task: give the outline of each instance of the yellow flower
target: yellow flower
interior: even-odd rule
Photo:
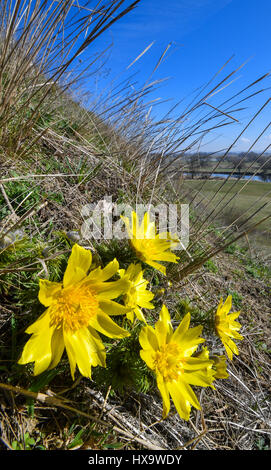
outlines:
[[[156,233],[155,223],[150,221],[150,216],[148,212],[145,213],[140,225],[137,214],[134,210],[132,213],[132,226],[130,225],[130,221],[128,217],[121,216],[125,223],[132,248],[135,250],[137,257],[147,264],[162,272],[166,276],[166,267],[156,261],[163,261],[176,263],[179,258],[168,250],[177,248],[179,241],[168,232],[164,232],[160,234]]]
[[[99,365],[105,367],[105,348],[97,331],[111,338],[121,338],[129,336],[128,332],[111,320],[110,315],[118,315],[127,313],[127,308],[111,300],[124,293],[130,285],[125,277],[116,281],[105,282],[118,272],[119,266],[116,258],[103,269],[99,267],[88,273],[92,263],[92,256],[91,252],[78,245],[74,245],[64,275],[62,283],[52,282],[40,279],[39,300],[47,309],[34,323],[27,328],[26,332],[32,335],[24,347],[19,364],[24,364],[35,361],[34,376],[48,369],[52,369],[58,364],[65,348],[68,356],[72,378],[74,379],[76,364],[82,376],[91,377],[91,367]]]
[[[233,353],[237,355],[239,354],[238,348],[234,342],[231,338],[242,340],[244,338],[237,332],[241,327],[240,323],[235,321],[238,316],[240,315],[240,311],[229,314],[232,306],[232,296],[228,296],[224,304],[223,303],[223,299],[220,300],[215,317],[215,326],[217,333],[221,340],[226,350],[228,356],[232,361],[233,357]]]
[[[226,357],[223,355],[213,355],[215,356],[211,356],[211,358],[214,362],[213,369],[215,370],[215,374],[214,377],[218,379],[225,379],[229,377],[229,375],[227,371]]]
[[[202,386],[204,387],[211,386],[214,379],[214,371],[212,368],[213,362],[206,355],[201,357],[192,357],[199,344],[205,341],[204,339],[199,337],[202,330],[202,325],[189,329],[190,321],[190,313],[186,314],[182,321],[174,332],[172,327],[169,313],[166,307],[163,306],[158,320],[153,328],[149,326],[143,327],[139,336],[139,341],[143,349],[140,352],[141,357],[146,363],[148,367],[154,371],[156,375],[157,385],[162,397],[163,403],[163,419],[168,415],[170,408],[170,396],[181,418],[188,420],[190,416],[191,405],[200,410],[200,404],[195,394],[190,385]]]
[[[229,375],[227,371],[226,357],[223,355],[211,355],[210,357],[211,361],[213,361],[212,367],[213,375],[215,379],[221,379],[228,378]],[[197,356],[198,358],[202,358],[209,359],[209,352],[208,350],[205,346]],[[211,387],[215,389],[215,388],[212,384]]]
[[[154,305],[150,302],[153,298],[154,294],[146,289],[148,284],[148,282],[143,276],[144,271],[141,268],[140,263],[136,264],[131,263],[126,271],[123,269],[119,270],[120,277],[123,278],[125,275],[130,282],[130,286],[124,296],[124,305],[130,308],[130,311],[126,313],[127,318],[132,322],[134,321],[134,313],[138,319],[146,323],[146,320],[142,311],[141,308],[153,309]]]

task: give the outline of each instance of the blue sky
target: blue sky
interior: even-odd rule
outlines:
[[[108,73],[102,74],[96,86],[101,89],[116,76],[119,80],[135,72],[139,84],[143,84],[149,77],[156,63],[166,46],[171,43],[167,56],[152,79],[171,77],[154,94],[154,98],[161,98],[161,101],[170,100],[154,110],[159,118],[172,104],[189,96],[194,90],[208,82],[226,61],[234,55],[227,67],[218,77],[222,78],[248,60],[246,64],[236,75],[237,80],[220,95],[210,99],[210,104],[216,105],[253,81],[271,69],[271,39],[270,30],[271,4],[270,0],[166,0],[141,0],[137,8],[119,21],[97,41],[96,47],[101,48],[113,41],[113,46],[105,69]],[[237,150],[246,150],[252,141],[268,121],[271,109],[269,104],[256,122],[242,137],[235,148]],[[229,126],[214,133],[215,141],[205,146],[201,150],[216,150],[218,146],[225,147],[231,143],[234,136],[241,131],[242,125],[238,123],[235,127]],[[245,125],[259,107],[263,105],[270,95],[270,89],[247,103],[248,108],[236,116]],[[271,127],[254,149],[259,151],[271,142]],[[127,66],[154,40],[153,45],[145,55],[127,70]],[[264,87],[270,87],[270,77],[263,82]]]

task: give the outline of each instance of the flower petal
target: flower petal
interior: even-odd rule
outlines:
[[[151,309],[155,308],[153,304],[150,301],[154,298],[154,294],[152,292],[148,291],[139,292],[141,291],[139,290],[137,290],[137,305],[143,308]]]
[[[126,273],[128,277],[131,281],[137,282],[138,275],[141,279],[143,278],[143,274],[142,267],[140,263],[134,264],[135,263],[131,263],[128,267],[126,271]]]
[[[143,232],[143,237],[141,238],[150,239],[154,239],[155,237],[155,222],[150,220],[150,216],[149,212],[146,212],[142,220],[140,228],[140,233],[142,234]]]
[[[172,336],[172,341],[179,343],[181,343],[183,339],[183,338],[187,331],[189,327],[190,323],[191,316],[190,313],[187,313],[184,317],[181,322],[176,329]]]
[[[147,324],[146,320],[142,311],[139,307],[136,307],[134,310],[134,312],[136,316],[138,319],[139,320],[145,323],[146,324]]]
[[[156,262],[149,258],[145,258],[144,261],[149,265],[161,272],[162,272],[162,274],[166,275],[166,267],[162,265],[161,264]]]
[[[159,390],[162,397],[163,403],[163,419],[165,419],[168,414],[170,410],[170,397],[169,393],[168,388],[163,378],[159,373],[157,376],[157,386]]]
[[[126,316],[129,321],[131,321],[132,324],[134,321],[134,317],[135,315],[133,310],[132,310],[128,312],[127,312]]]
[[[187,329],[189,325],[190,321],[190,314],[186,314],[184,318],[181,323],[175,331],[172,336],[172,341],[176,342],[181,345],[182,348],[185,352],[185,356],[188,357],[192,355],[196,350],[199,344],[205,342],[205,339],[199,337],[202,331],[202,327],[201,325],[188,329]]]
[[[126,227],[127,233],[129,238],[131,239],[133,237],[133,233],[130,225],[130,221],[129,218],[124,216],[120,215],[120,217],[123,221]]]
[[[44,371],[48,368],[51,362],[52,358],[52,349],[51,342],[55,327],[49,327],[50,317],[48,314],[43,316],[43,321],[39,322],[40,327],[36,333],[31,335],[31,337],[25,345],[21,356],[18,362],[20,364],[25,364],[31,362],[35,362],[34,369],[34,375],[38,375]]]
[[[146,326],[141,329],[139,336],[139,340],[141,347],[145,350],[150,350],[153,352],[157,351],[159,348],[159,346],[156,334],[154,329],[150,326]]]
[[[101,300],[99,303],[99,308],[108,315],[112,316],[115,315],[121,315],[126,314],[126,313],[131,311],[131,309],[128,305],[127,307],[120,304],[111,300]]]
[[[238,331],[241,327],[241,324],[235,320],[240,314],[240,312],[234,312],[229,314],[232,304],[232,297],[228,296],[224,304],[222,299],[221,299],[216,313],[215,320],[216,331],[222,342],[226,350],[228,356],[232,361],[233,353],[238,355],[239,353],[238,349],[234,342],[229,338],[233,338],[241,340],[243,339],[243,336],[238,333]]]
[[[119,264],[116,258],[114,260],[110,262],[103,268],[99,267],[92,271],[90,273],[87,277],[87,280],[92,280],[98,283],[106,281],[113,276],[119,271]]]
[[[79,371],[83,376],[91,378],[91,367],[99,365],[105,366],[105,353],[103,344],[96,334],[93,337],[93,330],[85,327],[72,333],[64,331],[64,340],[70,362],[71,366],[72,377],[74,378],[75,365],[77,364]]]
[[[130,336],[130,333],[126,330],[117,325],[110,317],[100,310],[95,317],[92,317],[90,321],[90,326],[98,331],[103,334],[111,338],[122,338]]]
[[[234,342],[229,338],[224,337],[222,338],[221,336],[221,339],[223,343],[226,350],[228,356],[230,360],[233,360],[233,353],[237,355],[239,355],[239,351],[238,348]]]
[[[225,379],[229,377],[229,372],[228,374],[227,369],[226,356],[222,355],[223,356],[218,356],[216,355],[211,357],[214,362],[214,369],[215,375],[213,376],[217,379]]]
[[[93,288],[96,290],[97,294],[98,292],[97,297],[99,300],[114,299],[125,293],[128,289],[130,285],[130,281],[125,277],[123,277],[123,278],[116,281],[109,282],[93,283]]]
[[[154,370],[155,367],[153,358],[153,354],[151,350],[140,350],[140,356],[141,358],[151,370]]]
[[[55,295],[62,289],[62,285],[61,283],[53,282],[43,279],[39,279],[39,286],[40,288],[38,296],[39,300],[45,307],[49,307],[55,299]]]
[[[184,381],[188,384],[192,385],[205,387],[210,386],[212,386],[212,383],[214,380],[215,371],[211,369],[212,368],[208,366],[207,368],[203,368],[196,370],[185,370],[183,376],[183,381]]]
[[[167,307],[163,305],[159,316],[159,320],[156,322],[155,326],[155,330],[156,334],[159,344],[160,347],[168,343],[173,334],[173,330],[169,313]]]
[[[92,255],[90,251],[84,248],[77,244],[75,244],[72,249],[71,255],[70,255],[65,273],[64,272],[63,284],[65,288],[70,285],[78,282],[82,280],[86,276],[89,269],[92,263]]]
[[[223,311],[227,313],[231,310],[232,306],[232,297],[233,296],[229,295],[226,300],[223,306]]]
[[[52,354],[52,359],[50,364],[48,368],[52,369],[57,366],[60,361],[65,348],[62,329],[55,329],[53,333],[51,342]]]
[[[38,334],[42,330],[48,328],[48,327],[50,320],[50,308],[48,308],[35,322],[28,327],[27,328],[25,331],[27,334],[34,334],[32,333]]]
[[[165,252],[159,251],[156,256],[155,254],[153,257],[154,260],[170,262],[177,263],[179,259],[176,255],[168,251],[169,252]]]
[[[185,387],[183,382],[169,382],[168,385],[168,390],[171,396],[176,409],[180,417],[184,419],[185,420],[189,420],[191,408],[190,402],[188,398],[187,399],[186,387]]]

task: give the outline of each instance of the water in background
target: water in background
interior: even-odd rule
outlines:
[[[251,179],[251,181],[271,182],[271,176],[264,178],[262,176],[258,175],[242,175],[242,177],[240,178],[240,175],[238,174],[234,174],[230,175],[231,178],[239,178],[242,179],[247,180]],[[213,173],[209,176],[208,174],[208,180],[211,176],[211,178],[225,178],[225,179],[229,177],[229,175],[228,173]],[[192,178],[193,177],[201,175],[199,172],[199,174],[195,173],[187,172],[183,172],[183,175],[188,176]]]

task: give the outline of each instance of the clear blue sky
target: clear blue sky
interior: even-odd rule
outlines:
[[[180,101],[209,80],[233,54],[234,57],[222,74],[221,78],[248,60],[247,64],[236,74],[237,80],[218,97],[210,98],[210,104],[216,105],[225,97],[230,96],[262,75],[271,70],[271,37],[270,30],[271,0],[141,0],[136,9],[119,21],[95,44],[101,48],[112,40],[114,44],[106,68],[108,75],[101,77],[97,85],[100,89],[110,80],[117,76],[121,79],[136,71],[139,83],[143,84],[149,77],[160,55],[168,44],[172,44],[167,56],[153,78],[171,77],[153,96],[163,100],[170,99],[173,101],[161,105],[155,111],[159,118],[175,102]],[[252,127],[248,129],[235,150],[245,150],[271,116],[271,104]],[[213,136],[219,139],[201,150],[215,150],[217,145],[224,146],[230,143],[235,135],[241,130],[241,125],[217,130]],[[269,89],[246,105],[249,107],[238,116],[245,125],[253,114],[271,94]],[[127,71],[127,67],[152,41],[156,41],[149,51]],[[271,126],[255,149],[260,150],[271,141]],[[269,77],[263,84],[266,88],[271,85]]]

